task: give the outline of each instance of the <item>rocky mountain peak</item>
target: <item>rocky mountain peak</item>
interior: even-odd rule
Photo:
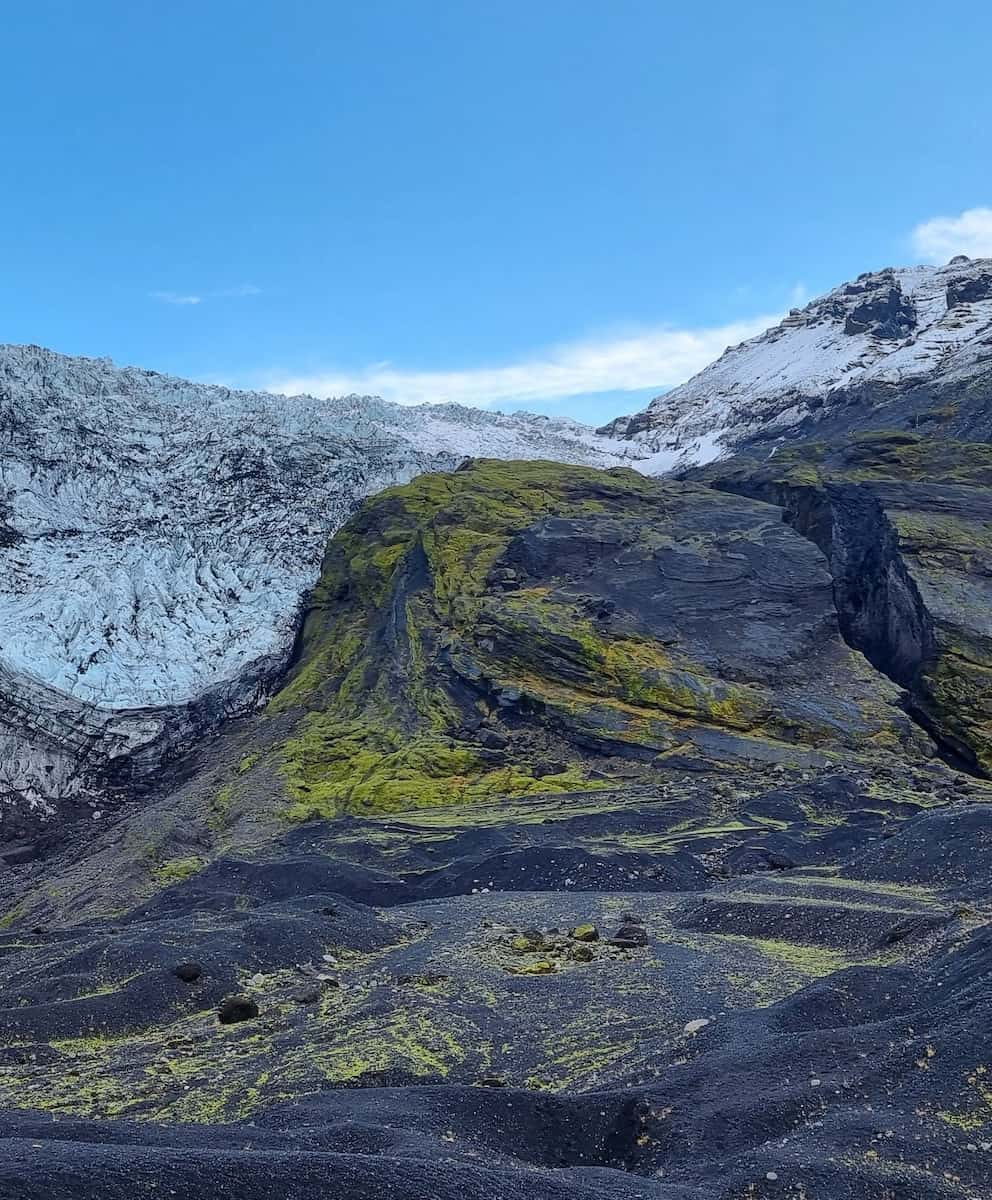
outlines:
[[[992,357],[992,260],[958,257],[944,266],[889,267],[861,275],[799,309],[794,309],[777,325],[757,337],[727,350],[717,361],[683,385],[656,398],[643,412],[614,421],[600,432],[637,441],[652,452],[651,468],[660,471],[703,463],[759,442],[770,451],[778,442],[828,433],[832,436],[871,426],[917,428],[928,412],[953,399],[959,410],[943,414],[955,436],[985,437],[985,403],[970,394],[973,385],[987,378]]]

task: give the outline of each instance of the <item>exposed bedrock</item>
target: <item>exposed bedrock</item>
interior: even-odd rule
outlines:
[[[272,691],[286,664],[281,656],[257,662],[242,677],[209,689],[193,701],[179,705],[119,710],[99,708],[10,670],[0,661],[0,844],[26,837],[57,815],[61,821],[101,819],[122,797],[134,796],[167,782],[163,773],[178,765],[192,748],[216,732],[228,719],[257,707]]]
[[[992,766],[992,492],[992,449],[987,445],[934,441],[908,433],[881,433],[852,439],[838,446],[811,443],[782,452],[763,465],[739,458],[700,473],[718,488],[781,505],[786,522],[820,546],[829,561],[841,627],[847,641],[906,690],[908,708],[962,764],[987,775]]]
[[[919,759],[930,746],[898,709],[898,691],[840,637],[827,565],[817,549],[782,523],[778,509],[690,484],[654,482],[627,470],[600,472],[545,463],[506,464],[478,459],[459,472],[429,476],[374,498],[332,540],[301,636],[298,661],[255,735],[258,756],[278,780],[291,816],[397,809],[581,787],[596,789],[616,771],[650,776],[660,763],[825,763],[840,753],[902,754]]]

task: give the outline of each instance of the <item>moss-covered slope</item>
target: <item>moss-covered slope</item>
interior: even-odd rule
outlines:
[[[400,810],[507,796],[602,787],[619,778],[648,777],[653,764],[673,756],[736,765],[759,761],[821,766],[839,753],[885,753],[906,744],[914,754],[923,741],[893,704],[897,691],[840,639],[826,566],[815,547],[783,525],[775,508],[690,484],[658,483],[626,470],[600,472],[540,462],[508,464],[483,459],[451,474],[429,475],[370,500],[332,540],[301,632],[297,663],[285,688],[273,700],[245,764],[247,777],[259,770],[278,780],[289,817]],[[243,791],[250,779],[235,779],[233,789]]]

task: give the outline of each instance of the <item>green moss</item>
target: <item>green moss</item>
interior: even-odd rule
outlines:
[[[630,1061],[637,1048],[639,1027],[624,1009],[600,1004],[550,1030],[543,1041],[544,1060],[538,1064],[534,1075],[542,1082],[537,1086],[549,1087],[554,1090],[595,1086],[610,1074],[621,1075],[624,1063]]]
[[[713,940],[760,957],[749,962],[747,971],[737,973],[731,981],[737,990],[749,994],[751,1003],[761,1007],[776,1003],[789,994],[811,982],[865,961],[837,950],[815,945],[729,934],[710,935]]]
[[[852,965],[854,960],[844,952],[819,946],[769,939],[753,939],[749,940],[765,957],[778,966],[789,970],[806,979],[815,979],[828,975]]]
[[[54,1040],[49,1044],[61,1053],[73,1057],[87,1057],[95,1055],[103,1055],[111,1051],[119,1039],[103,1036],[94,1035],[68,1039]]]
[[[524,673],[539,667],[544,678],[584,692],[618,700],[641,708],[655,708],[679,718],[690,718],[741,730],[754,728],[770,718],[770,704],[758,689],[727,683],[706,674],[698,665],[674,662],[669,650],[657,641],[629,634],[604,633],[566,601],[556,599],[546,588],[519,591],[501,599],[499,614],[484,609],[483,614],[489,625],[497,625],[501,644],[511,647],[506,659]]]
[[[389,1070],[402,1070],[418,1076],[446,1077],[454,1065],[464,1062],[469,1054],[462,1042],[457,1024],[439,1010],[420,1011],[412,1010],[393,1010],[384,1019],[368,1018],[354,1023],[315,1054],[316,1063],[327,1079],[337,1084],[351,1082],[371,1073]],[[489,1049],[472,1030],[473,1054],[480,1056],[480,1068],[489,1064]]]
[[[283,770],[292,800],[285,813],[291,821],[334,816],[347,812],[390,812],[450,805],[495,798],[602,787],[604,783],[587,781],[577,768],[539,778],[519,766],[491,768],[480,758],[476,748],[434,735],[408,738],[396,731],[344,722],[321,712],[305,717],[298,736],[287,741],[283,748]]]
[[[204,860],[197,856],[188,856],[165,861],[154,867],[152,873],[156,881],[166,886],[185,881],[201,871],[206,864]]]
[[[943,1121],[965,1132],[971,1132],[992,1128],[992,1072],[984,1065],[978,1065],[967,1076],[966,1082],[971,1098],[971,1107],[964,1109],[940,1111],[936,1115]]]
[[[209,810],[206,818],[208,826],[216,833],[221,832],[227,824],[234,796],[234,788],[232,784],[223,785],[211,800]]]

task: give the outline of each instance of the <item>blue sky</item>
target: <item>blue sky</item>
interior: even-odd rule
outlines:
[[[4,8],[0,181],[0,341],[31,342],[227,384],[384,392],[392,400],[452,399],[504,408],[527,407],[597,421],[634,409],[797,301],[869,268],[992,249],[992,91],[987,84],[992,5],[964,0],[951,7],[930,3],[665,3],[661,0],[253,0],[167,3],[36,0]]]

